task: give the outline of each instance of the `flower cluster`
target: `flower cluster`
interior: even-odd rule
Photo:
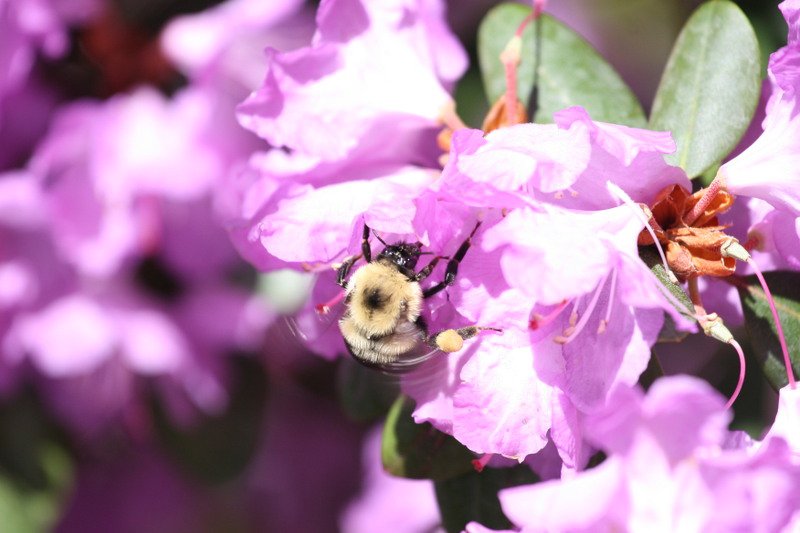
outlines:
[[[663,267],[696,285],[698,276],[730,276],[736,263],[724,251],[726,219],[741,218],[746,197],[732,210],[733,195],[765,199],[778,210],[753,226],[762,232],[774,228],[770,242],[788,265],[794,265],[796,174],[794,91],[791,64],[796,58],[792,2],[781,4],[791,26],[789,45],[772,56],[769,69],[773,92],[767,107],[763,134],[752,146],[720,168],[718,198],[711,203],[695,194],[687,174],[663,159],[677,148],[670,134],[594,121],[581,106],[556,112],[552,124],[510,124],[485,131],[464,127],[455,118],[437,53],[453,53],[451,37],[431,22],[431,2],[400,2],[378,7],[368,2],[327,2],[321,4],[312,45],[287,53],[270,52],[265,82],[238,107],[239,122],[271,144],[271,150],[257,155],[231,184],[239,198],[229,215],[238,249],[261,268],[288,267],[318,273],[318,288],[305,312],[308,320],[315,304],[337,300],[332,268],[362,252],[362,226],[372,229],[372,243],[415,242],[436,257],[453,258],[464,241],[470,243],[451,286],[426,300],[429,332],[474,325],[499,329],[502,333],[485,333],[462,350],[440,355],[401,379],[403,391],[417,402],[414,418],[451,435],[476,454],[532,460],[550,444],[559,452],[548,456],[565,474],[584,470],[597,449],[610,454],[606,462],[569,482],[516,489],[501,501],[516,525],[561,530],[625,527],[634,530],[660,512],[665,528],[725,526],[718,520],[764,520],[782,528],[795,510],[796,464],[790,442],[768,438],[762,447],[746,446],[720,433],[728,420],[717,397],[694,381],[665,381],[642,402],[636,388],[668,316],[672,325],[687,332],[714,322],[699,303],[700,291],[693,289],[694,308],[679,301],[640,258],[638,246],[659,241],[667,248]],[[783,469],[782,511],[769,517],[736,502],[741,498],[767,498],[741,484]],[[577,516],[569,502],[576,487],[609,495]],[[329,356],[346,351],[339,338],[311,335],[311,346]],[[735,517],[693,513],[699,502],[720,499],[720,505],[738,509]],[[640,502],[638,485],[664,486],[666,500]],[[683,484],[701,486],[701,478],[714,478],[703,494],[684,491]],[[723,288],[703,281],[709,302]],[[642,477],[642,467],[655,463],[664,466]],[[348,303],[332,306],[334,319],[342,315]],[[431,286],[445,274],[442,268],[433,270]],[[610,418],[618,427],[594,431]],[[732,322],[741,321],[741,309],[733,309]],[[333,11],[350,13],[347,18],[331,18]],[[436,128],[448,133],[434,142]],[[660,424],[665,416],[677,425]]]
[[[0,399],[9,406],[32,392],[77,462],[77,480],[58,527],[80,530],[113,500],[127,507],[101,524],[106,530],[194,530],[238,512],[259,523],[255,530],[321,531],[337,522],[345,531],[370,531],[383,520],[406,532],[445,529],[548,531],[781,531],[800,527],[800,401],[784,339],[787,384],[777,393],[778,414],[758,440],[728,428],[745,371],[728,403],[708,382],[692,376],[652,377],[665,342],[704,332],[744,352],[714,311],[740,326],[746,314],[734,293],[746,284],[742,272],[800,271],[798,65],[800,58],[800,0],[786,0],[779,6],[789,26],[788,44],[770,56],[761,124],[721,166],[709,188],[693,192],[693,177],[664,158],[678,149],[672,133],[606,122],[568,98],[547,124],[528,122],[516,88],[523,34],[542,30],[544,2],[535,1],[501,55],[506,87],[479,130],[462,122],[453,91],[469,67],[467,51],[448,25],[445,0],[321,0],[314,16],[304,0],[227,0],[191,13],[131,11],[107,0],[0,0]],[[432,439],[433,469],[435,482],[390,478],[379,463],[406,443],[390,410],[381,445],[378,427],[349,426],[327,396],[333,363],[345,390],[356,378],[380,389],[377,400],[358,387],[339,392],[347,409],[377,409],[363,418],[373,422],[386,413],[386,394],[413,400],[411,459]],[[503,520],[448,522],[446,489],[484,469],[522,473],[526,484],[502,483],[494,504]],[[341,357],[385,343],[393,351],[412,336],[425,353],[392,386]],[[286,318],[257,289],[282,283],[287,269],[315,279],[309,297]],[[356,314],[394,313],[382,332],[345,327]],[[214,467],[194,469],[230,486],[210,489],[183,476],[199,458],[213,457]],[[367,290],[352,281],[369,262],[382,285]],[[210,511],[205,504],[218,488],[230,501]],[[467,469],[439,448],[474,459]],[[0,486],[5,472],[4,438],[0,436]],[[765,283],[766,302],[778,313]]]

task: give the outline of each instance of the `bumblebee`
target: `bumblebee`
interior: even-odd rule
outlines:
[[[397,373],[409,371],[428,359],[437,351],[452,352],[460,350],[465,340],[475,336],[481,330],[500,330],[475,326],[445,330],[430,335],[422,315],[424,300],[440,292],[455,281],[459,264],[463,259],[479,226],[479,222],[451,258],[436,255],[422,270],[415,271],[420,256],[424,254],[419,243],[400,242],[388,245],[376,234],[384,247],[373,261],[369,240],[370,228],[364,225],[361,254],[347,259],[337,270],[337,283],[345,289],[346,312],[338,323],[346,345],[353,357],[362,364],[388,372]],[[448,259],[444,279],[425,290],[419,283],[428,277],[441,259]],[[362,256],[367,263],[360,267],[347,279],[351,269]]]

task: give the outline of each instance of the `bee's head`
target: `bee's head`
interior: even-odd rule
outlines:
[[[419,243],[409,243],[402,242],[390,245],[384,248],[377,257],[378,260],[385,259],[397,266],[410,270],[414,270],[421,254]]]

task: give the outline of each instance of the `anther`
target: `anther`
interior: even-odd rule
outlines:
[[[601,293],[610,274],[609,272],[601,280],[598,284],[587,307],[584,311],[579,321],[574,325],[564,330],[563,334],[554,338],[555,343],[566,344],[574,340],[577,336],[587,324],[598,301]]]

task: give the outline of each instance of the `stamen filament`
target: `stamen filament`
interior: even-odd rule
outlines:
[[[783,355],[788,381],[792,389],[796,388],[796,382],[782,326],[773,297],[764,277],[762,273],[755,262],[752,258],[748,258],[747,262],[753,269],[764,291],[772,313]]]
[[[542,315],[538,313],[534,313],[529,321],[529,329],[533,330],[537,330],[550,324],[553,320],[559,316],[569,303],[569,300],[565,300],[558,304],[556,308],[546,315]]]
[[[598,284],[587,307],[584,311],[579,321],[574,327],[568,328],[570,331],[563,335],[555,337],[555,342],[562,344],[567,344],[576,338],[588,322],[597,303],[610,273],[607,273]]]
[[[609,296],[608,300],[605,314],[598,327],[598,333],[604,333],[609,322],[612,311],[616,287],[617,277],[617,272],[615,268],[612,272],[611,282]]]
[[[457,114],[455,106],[455,101],[451,100],[442,108],[440,115],[440,119],[443,124],[452,131],[456,131],[462,129],[467,128],[466,124],[463,121]]]
[[[739,357],[740,369],[737,385],[732,395],[726,404],[725,409],[730,409],[740,393],[744,382],[746,366],[744,354],[742,349],[738,342],[734,339],[731,339],[728,343],[735,349]]]
[[[622,189],[611,181],[607,181],[606,186],[610,193],[633,210],[636,215],[643,223],[645,228],[650,233],[662,261],[662,264],[670,280],[674,283],[678,282],[677,278],[668,265],[666,256],[653,229],[649,223],[649,219],[639,205],[634,202]]]
[[[315,305],[315,311],[319,314],[323,315],[328,314],[333,306],[337,304],[343,300],[346,292],[342,290],[338,291],[336,295],[327,301],[320,304]]]

